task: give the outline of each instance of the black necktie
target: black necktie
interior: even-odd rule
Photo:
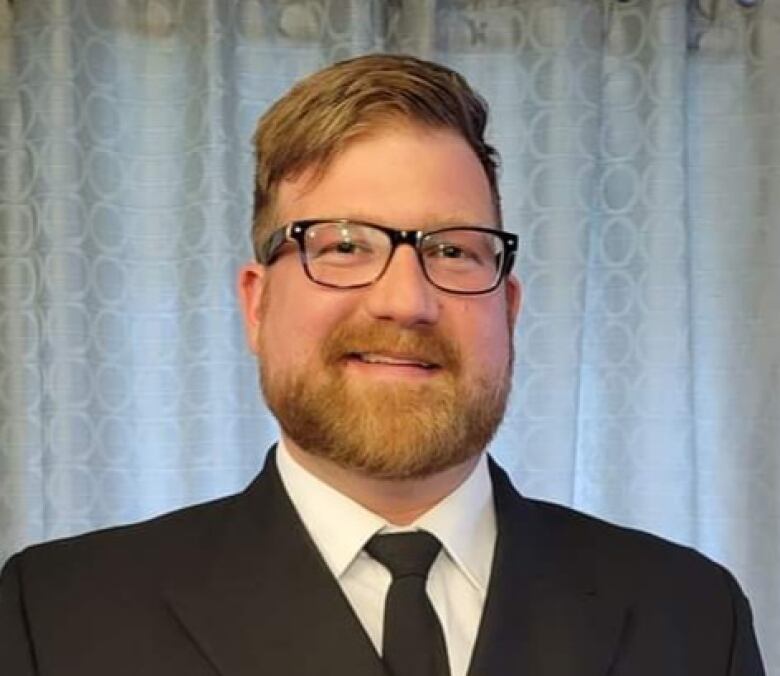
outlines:
[[[437,616],[426,592],[426,581],[429,570],[441,547],[439,541],[427,532],[414,532],[374,536],[365,547],[366,551],[389,570],[393,578],[385,602],[382,658],[390,676],[449,676],[450,672],[443,632]]]

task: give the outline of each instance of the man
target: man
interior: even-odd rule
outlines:
[[[483,452],[505,412],[512,364],[512,331],[520,308],[521,285],[510,273],[517,238],[502,230],[494,150],[483,141],[487,109],[460,76],[440,66],[407,57],[376,55],[336,64],[301,82],[263,116],[258,131],[254,240],[258,261],[241,269],[238,289],[249,345],[259,359],[263,395],[281,426],[281,438],[260,475],[244,493],[147,522],[32,548],[11,559],[3,574],[0,601],[0,664],[5,675],[245,676],[263,674],[305,676],[527,675],[540,676],[758,676],[763,674],[747,602],[730,573],[692,551],[555,506],[522,498]]]

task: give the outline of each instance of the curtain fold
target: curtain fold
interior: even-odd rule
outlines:
[[[769,674],[780,671],[780,321],[780,73],[780,5],[767,1],[750,8],[731,0],[113,0],[2,0],[0,12],[0,561],[25,544],[137,519],[241,488],[255,472],[277,429],[259,399],[254,365],[246,351],[234,301],[234,272],[248,256],[252,174],[251,137],[257,117],[297,79],[332,61],[372,51],[406,51],[459,69],[491,103],[491,138],[503,154],[501,178],[505,224],[522,238],[518,269],[526,294],[516,344],[515,384],[507,420],[491,449],[522,490],[694,546],[733,569],[751,596]]]

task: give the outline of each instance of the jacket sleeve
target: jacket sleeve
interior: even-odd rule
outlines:
[[[34,654],[24,604],[18,555],[8,561],[0,575],[0,672],[9,676],[35,676],[39,673],[36,668]]]
[[[734,617],[734,629],[731,656],[731,663],[728,676],[766,676],[753,624],[752,615],[749,603],[735,579],[727,572],[727,577],[733,599]]]

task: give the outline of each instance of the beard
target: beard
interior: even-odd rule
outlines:
[[[273,367],[273,357],[261,348],[260,381],[266,402],[288,437],[307,453],[326,459],[345,469],[378,479],[397,480],[427,477],[460,464],[482,452],[493,437],[504,415],[510,388],[513,358],[511,331],[507,326],[509,351],[507,362],[498,374],[479,373],[470,378],[464,376],[462,359],[453,342],[433,329],[404,329],[376,324],[361,327],[343,323],[330,334],[320,349],[318,364],[304,364],[283,370]],[[436,364],[438,373],[418,381],[379,381],[371,378],[349,377],[346,361],[357,352],[407,354],[427,363]]]
[[[267,404],[290,439],[306,452],[328,460],[345,469],[378,479],[399,480],[426,477],[460,464],[482,452],[493,437],[504,415],[510,389],[513,358],[511,331],[508,325],[509,356],[500,373],[464,376],[462,359],[453,342],[432,329],[404,329],[376,324],[367,326],[342,324],[330,334],[319,351],[319,362],[280,371],[273,368],[272,359],[260,359],[261,388]],[[384,353],[413,355],[418,360],[437,365],[437,372],[431,377],[413,381],[385,381],[349,376],[346,362],[357,353]]]

